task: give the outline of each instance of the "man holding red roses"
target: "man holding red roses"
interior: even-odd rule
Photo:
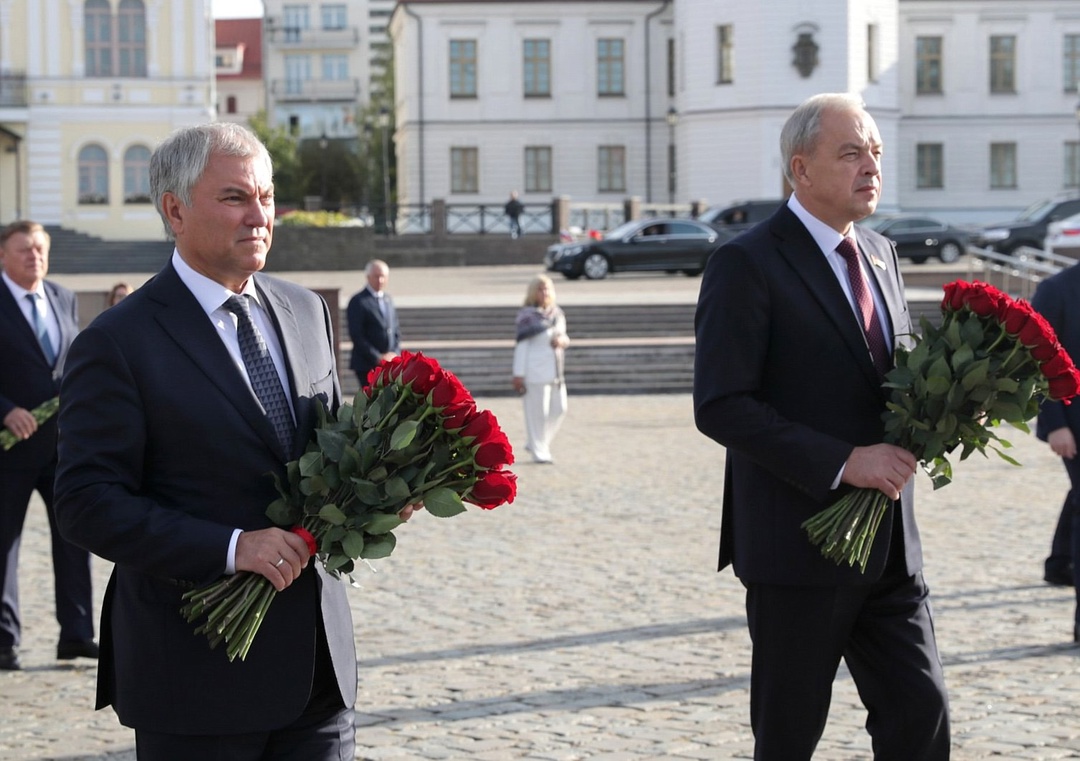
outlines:
[[[1080,405],[1048,399],[1041,404],[1036,429],[1037,436],[1048,443],[1053,452],[1061,457],[1070,479],[1071,487],[1065,498],[1052,541],[1051,552],[1045,563],[1044,574],[1047,581],[1065,581],[1077,588],[1077,608],[1074,616],[1073,639],[1080,643],[1080,582],[1077,578],[1076,558],[1080,557],[1080,460],[1077,456],[1077,442],[1080,438]],[[1080,269],[1075,265],[1039,283],[1031,304],[1053,328],[1061,344],[1071,357],[1080,357]]]
[[[814,96],[796,109],[781,131],[782,166],[795,194],[770,218],[726,244],[711,257],[703,279],[696,316],[695,415],[698,429],[727,448],[719,568],[730,564],[747,589],[746,610],[752,643],[751,718],[758,761],[809,761],[828,717],[832,686],[841,658],[847,663],[867,710],[875,759],[942,761],[950,755],[948,708],[922,567],[921,547],[913,510],[914,454],[884,442],[885,393],[881,379],[891,366],[895,339],[913,332],[895,250],[887,239],[852,224],[875,211],[881,192],[881,136],[859,98],[842,93]],[[828,560],[807,539],[802,523],[855,487],[878,489],[891,500],[864,571]]]

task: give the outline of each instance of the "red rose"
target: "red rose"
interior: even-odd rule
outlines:
[[[962,280],[958,280],[943,286],[945,295],[941,306],[943,310],[954,311],[958,311],[963,307],[966,302],[966,293],[971,289],[971,284]]]
[[[1040,365],[1040,370],[1044,376],[1051,379],[1066,373],[1070,372],[1070,368],[1073,368],[1073,363],[1064,350],[1060,351]]]
[[[488,437],[493,429],[498,429],[498,424],[494,415],[489,410],[482,410],[468,420],[466,425],[460,433],[461,437],[472,437],[482,441]]]
[[[428,392],[432,390],[438,381],[438,376],[442,371],[436,360],[427,357],[420,353],[411,355],[403,361],[401,372],[399,377],[402,384],[410,386],[415,393],[426,396]]]
[[[478,466],[486,468],[496,468],[506,465],[513,464],[514,460],[513,450],[507,437],[500,429],[496,428],[491,433],[487,439],[479,444],[475,450],[474,460]]]
[[[460,405],[472,400],[472,396],[455,375],[444,370],[440,370],[435,384],[430,391],[429,401],[434,407],[442,409],[449,406]]]
[[[975,281],[966,296],[966,305],[976,314],[983,317],[998,316],[1000,307],[1004,300],[1009,298],[994,287],[982,282]]]
[[[1080,372],[1074,367],[1068,371],[1056,377],[1049,379],[1049,392],[1052,399],[1061,400],[1066,402],[1080,393]]]
[[[1030,347],[1054,346],[1057,342],[1056,334],[1047,320],[1039,313],[1033,310],[1025,324],[1018,335],[1018,338],[1023,345]]]
[[[1000,315],[1002,324],[1009,335],[1016,336],[1020,334],[1024,326],[1026,325],[1034,311],[1028,302],[1021,300],[1014,301],[1010,300],[1007,302],[1003,302],[1003,314]]]
[[[464,501],[474,504],[484,509],[493,509],[504,503],[512,503],[516,495],[516,475],[509,471],[497,470],[491,470],[482,474],[473,485]]]
[[[448,430],[456,430],[465,427],[469,421],[476,413],[476,409],[474,401],[470,398],[460,403],[447,405],[442,411],[442,423],[444,428]]]

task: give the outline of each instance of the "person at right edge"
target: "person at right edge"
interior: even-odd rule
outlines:
[[[1047,442],[1054,453],[1061,457],[1071,485],[1065,499],[1054,534],[1051,555],[1044,564],[1045,579],[1055,584],[1057,579],[1068,576],[1077,590],[1077,607],[1074,615],[1073,640],[1080,643],[1080,578],[1075,558],[1080,556],[1080,490],[1080,461],[1077,457],[1077,441],[1080,437],[1080,404],[1045,399],[1041,404],[1036,426],[1036,437]],[[1065,350],[1074,360],[1080,357],[1080,269],[1074,265],[1041,282],[1033,295],[1031,304],[1052,326]]]
[[[569,344],[564,313],[556,304],[554,283],[545,275],[537,275],[528,285],[524,305],[519,311],[515,319],[516,341],[512,364],[512,383],[515,390],[523,399],[527,449],[536,463],[549,464],[553,463],[550,445],[565,415],[567,407],[567,393],[563,370],[565,349]]]
[[[697,308],[694,407],[697,428],[726,448],[719,568],[731,565],[746,589],[746,615],[752,644],[750,713],[757,761],[811,760],[828,718],[832,686],[841,659],[845,660],[868,714],[866,723],[876,761],[939,761],[950,756],[948,705],[913,510],[913,476],[918,462],[910,452],[883,442],[884,374],[891,366],[894,340],[913,331],[894,246],[884,237],[852,224],[875,211],[882,188],[880,132],[859,97],[837,93],[816,95],[795,108],[780,136],[783,169],[794,194],[769,218],[721,247],[707,264]],[[854,487],[879,489],[893,501],[878,531],[866,571],[825,559],[800,525]]]

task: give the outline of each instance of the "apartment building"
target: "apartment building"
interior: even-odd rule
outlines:
[[[242,19],[215,19],[215,63],[217,106],[218,120],[245,123],[258,112],[265,109],[265,92],[262,67],[262,18],[246,18]]]

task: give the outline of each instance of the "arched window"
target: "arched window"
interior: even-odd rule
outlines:
[[[109,203],[108,192],[108,158],[105,149],[95,144],[85,145],[79,152],[78,157],[79,194],[78,201],[81,204],[105,204]]]
[[[112,13],[109,0],[85,0],[84,12],[86,76],[91,77],[121,76],[126,77],[147,77],[146,29],[145,6],[143,0],[121,0],[116,15]]]
[[[121,0],[118,11],[117,28],[117,54],[118,72],[120,76],[143,77],[147,76],[145,7],[142,0]]]
[[[113,39],[112,16],[108,0],[87,0],[84,7],[85,51],[85,74],[91,77],[104,77],[113,75],[112,64],[113,60],[112,51]]]
[[[125,152],[123,162],[124,186],[124,200],[125,204],[146,203],[151,202],[148,172],[150,157],[150,151],[146,146],[136,145],[128,148]]]

